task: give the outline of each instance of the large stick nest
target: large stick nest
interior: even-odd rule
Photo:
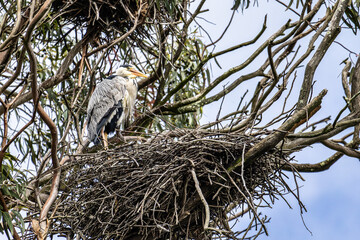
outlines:
[[[218,233],[213,229],[221,229],[221,234],[235,239],[237,233],[232,232],[228,224],[228,218],[234,206],[251,207],[250,215],[256,216],[256,211],[252,207],[255,200],[274,195],[279,191],[278,183],[282,182],[279,165],[288,162],[277,148],[264,153],[251,164],[229,174],[226,168],[239,158],[258,140],[251,137],[234,134],[205,133],[197,131],[184,130],[159,135],[144,143],[128,143],[107,151],[73,156],[71,163],[67,165],[67,176],[61,181],[66,185],[55,219],[54,231],[76,235],[86,239],[188,239],[207,239]]]
[[[175,0],[165,1],[167,0],[74,0],[70,1],[66,0],[55,0],[53,4],[53,10],[56,15],[72,22],[77,25],[81,25],[85,24],[89,26],[102,28],[104,30],[114,28],[118,30],[123,31],[130,28],[137,18],[138,22],[142,22],[150,25],[156,22],[165,23],[171,23],[179,19],[183,10],[183,4],[187,4],[187,0],[183,1]]]

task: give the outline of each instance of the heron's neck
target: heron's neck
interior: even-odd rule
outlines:
[[[136,98],[138,89],[138,86],[137,82],[135,78],[130,78],[126,83],[126,87],[130,95],[134,97],[135,98]]]

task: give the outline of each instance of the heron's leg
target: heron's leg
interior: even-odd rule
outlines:
[[[105,135],[104,142],[104,147],[107,151],[108,147],[108,135],[105,131],[104,133],[104,137]]]
[[[101,133],[103,141],[104,149],[108,149],[108,137],[107,139],[108,135],[105,131],[104,133],[104,129],[102,129]]]

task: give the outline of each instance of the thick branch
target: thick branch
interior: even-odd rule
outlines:
[[[260,154],[265,152],[270,149],[276,146],[279,142],[283,140],[288,133],[292,131],[305,122],[312,116],[320,109],[323,97],[327,94],[327,90],[324,90],[307,105],[292,116],[276,130],[267,137],[262,140],[251,148],[249,150],[245,155],[245,161],[247,164],[251,163],[254,159],[256,157]],[[242,165],[244,159],[239,158],[230,168],[229,166],[228,171],[231,171],[238,167]]]
[[[340,32],[341,28],[339,27],[339,23],[344,13],[347,6],[348,6],[349,0],[339,0],[338,4],[333,15],[331,20],[329,24],[329,28],[319,46],[313,56],[309,62],[306,67],[305,72],[304,78],[299,97],[298,102],[297,108],[302,109],[306,105],[311,91],[311,87],[313,82],[314,75],[317,68],[332,43]]]

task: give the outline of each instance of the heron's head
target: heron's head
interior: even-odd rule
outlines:
[[[119,69],[117,69],[116,74],[117,75],[123,77],[133,78],[140,77],[147,77],[146,75],[142,73],[137,70],[131,65],[121,65]]]

